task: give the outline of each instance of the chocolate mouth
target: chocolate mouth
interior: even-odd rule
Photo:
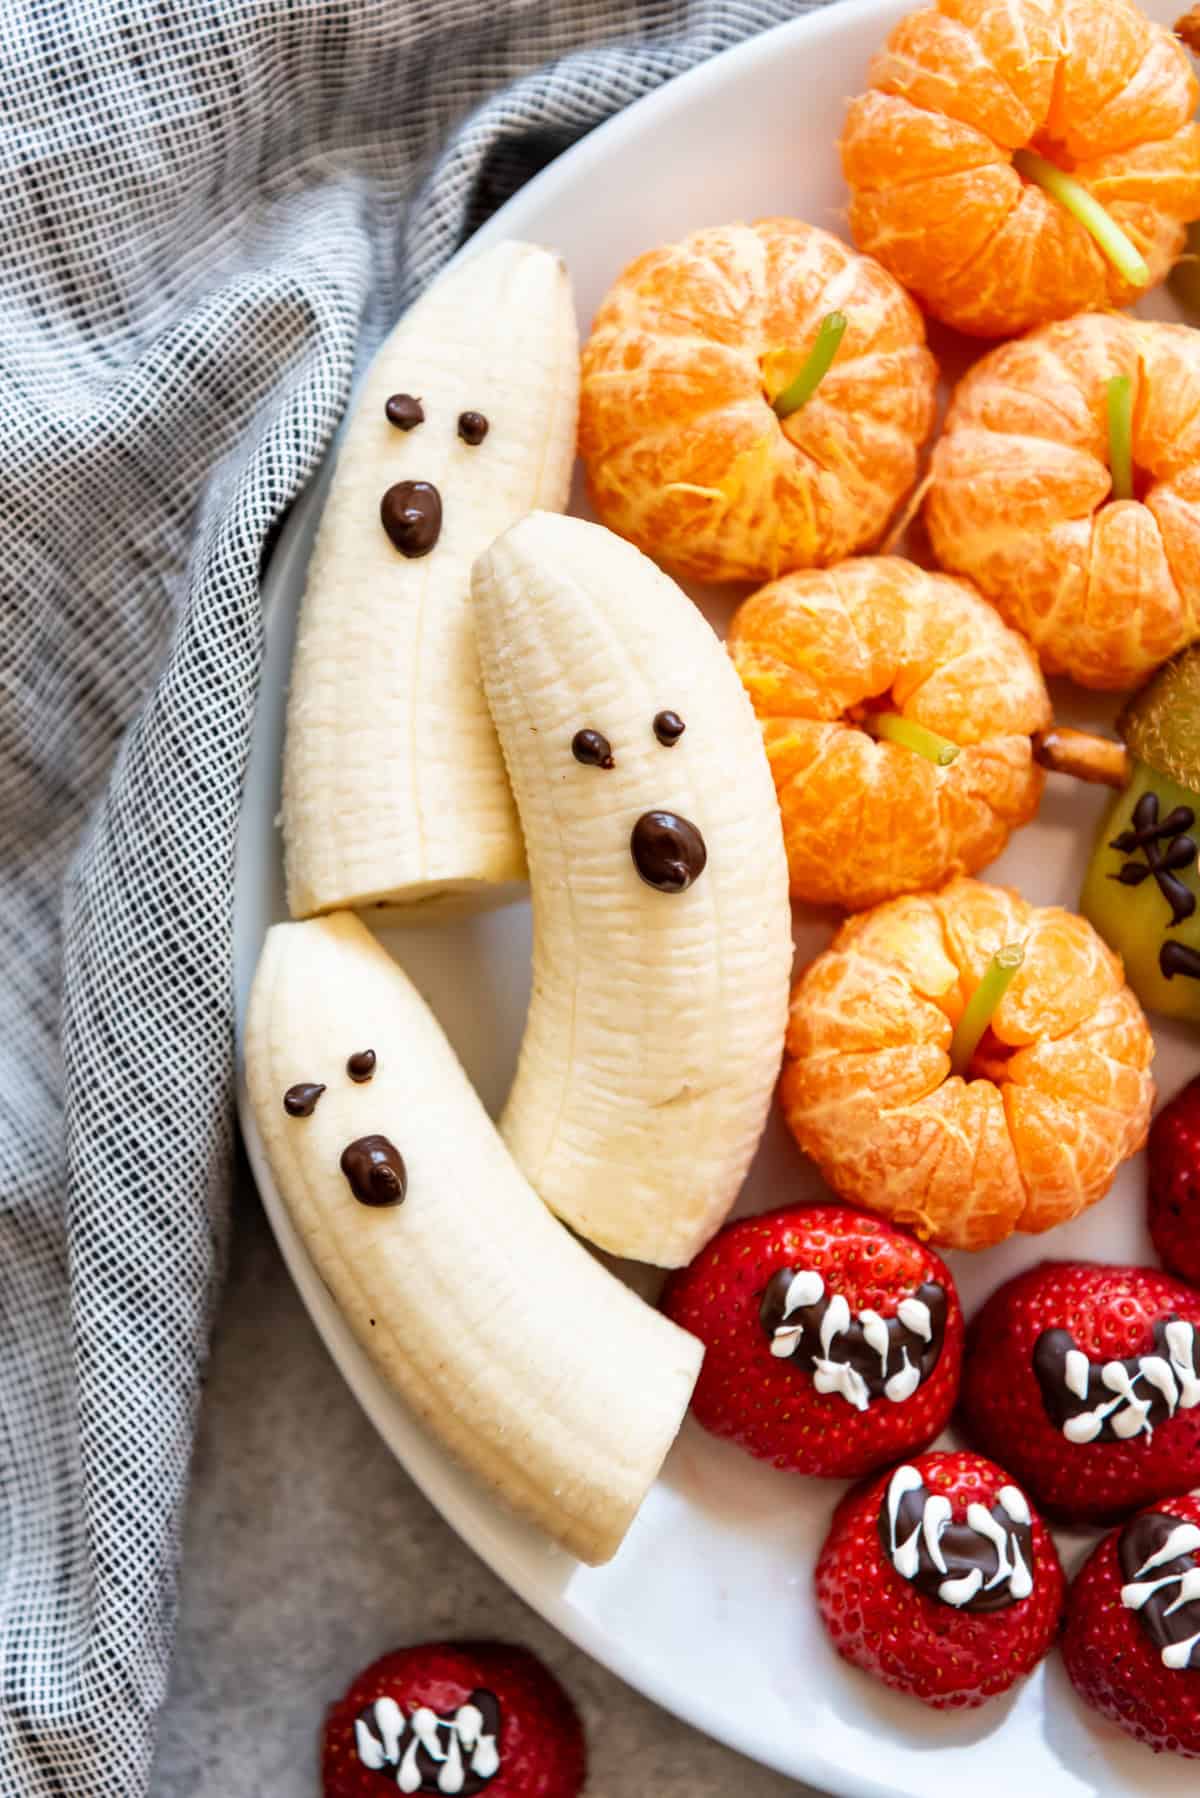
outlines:
[[[388,1207],[401,1204],[407,1195],[407,1171],[402,1155],[385,1136],[373,1134],[355,1140],[347,1145],[340,1158],[340,1166],[356,1199],[362,1204],[372,1207]]]
[[[1165,1512],[1152,1511],[1134,1518],[1124,1529],[1118,1543],[1118,1558],[1123,1580],[1121,1599],[1123,1606],[1136,1612],[1164,1667],[1171,1671],[1200,1670],[1200,1527]]]
[[[442,524],[442,502],[437,488],[430,482],[418,480],[406,480],[394,484],[384,493],[380,507],[381,524],[394,546],[405,558],[414,559],[428,555],[438,542]]]
[[[707,851],[702,834],[691,821],[670,811],[652,810],[641,815],[634,826],[630,840],[630,852],[640,878],[647,884],[662,892],[675,894],[684,892],[703,873],[707,860]]]
[[[930,1493],[918,1469],[906,1464],[893,1473],[878,1515],[878,1531],[884,1553],[897,1573],[929,1598],[957,1609],[986,1614],[1022,1601],[1032,1593],[1034,1584],[1032,1518],[1022,1492],[1009,1484],[1001,1487],[991,1508],[977,1501],[969,1504],[965,1521],[954,1520],[949,1500],[942,1493]]]

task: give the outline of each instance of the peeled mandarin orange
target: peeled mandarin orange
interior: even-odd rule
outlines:
[[[732,622],[727,644],[760,719],[781,808],[794,897],[857,910],[903,893],[938,886],[951,875],[976,871],[1001,852],[1012,830],[1032,818],[1044,778],[1032,755],[1030,737],[1052,721],[1049,699],[1033,651],[965,581],[925,571],[898,557],[851,559],[827,570],[794,573],[764,587],[742,604]],[[888,713],[915,722],[959,751],[944,767],[903,743],[877,738],[871,724]]]
[[[889,268],[934,316],[972,335],[1003,336],[1088,308],[1129,304],[1146,285],[1162,280],[1183,245],[1186,223],[1200,215],[1200,130],[1192,119],[1200,93],[1183,45],[1125,0],[941,0],[901,21],[869,71],[869,91],[851,103],[842,141],[843,166],[852,194],[850,221],[855,242]],[[1096,200],[1146,261],[1149,282],[1140,287],[1123,278],[1076,216],[1013,164],[1030,150],[1072,177]]]
[[[1009,890],[961,878],[934,894],[898,898],[844,923],[830,949],[807,966],[793,992],[781,1094],[782,1112],[800,1147],[813,1157],[837,1196],[876,1212],[943,1246],[978,1250],[1019,1231],[1041,1232],[1073,1217],[1105,1194],[1119,1165],[1145,1141],[1153,1097],[1151,1032],[1116,958],[1085,919],[1057,908],[1035,908]],[[965,1078],[952,1073],[949,1052],[955,1026],[999,947],[1023,942],[1024,960],[991,1017]]]
[[[1189,327],[1090,313],[1040,330],[986,354],[958,385],[934,457],[925,517],[937,559],[946,567],[969,576],[1010,622],[1032,639],[1047,673],[1066,673],[1085,686],[1118,690],[1138,684],[1160,663],[1200,635],[1200,334]],[[1107,384],[1120,375],[1131,380],[1134,499],[1112,499]]]
[[[824,231],[793,219],[773,219],[702,230],[639,258],[621,275],[602,304],[583,354],[579,444],[596,513],[603,523],[684,575],[711,581],[762,580],[797,567],[827,564],[877,541],[915,481],[920,451],[933,423],[937,374],[917,308],[890,274]],[[831,365],[807,401],[781,419],[771,405],[804,368],[824,320],[837,312],[847,321]]]

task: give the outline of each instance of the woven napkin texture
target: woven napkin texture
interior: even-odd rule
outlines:
[[[221,1264],[232,1141],[231,905],[235,833],[261,654],[259,571],[287,508],[317,467],[345,405],[355,363],[465,236],[527,177],[606,115],[713,52],[802,8],[795,0],[8,0],[0,9],[0,1482],[0,1793],[6,1798],[139,1798],[170,1656],[181,1507]]]

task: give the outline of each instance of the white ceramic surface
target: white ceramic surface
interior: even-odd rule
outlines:
[[[307,1261],[275,1192],[243,1094],[242,1121],[258,1185],[295,1282],[351,1389],[414,1479],[471,1546],[549,1621],[637,1687],[707,1731],[796,1778],[838,1793],[893,1798],[1007,1798],[1020,1789],[1035,1798],[1172,1798],[1197,1789],[1195,1767],[1151,1755],[1097,1722],[1075,1701],[1057,1656],[1008,1698],[967,1716],[937,1716],[843,1666],[828,1647],[809,1597],[810,1570],[840,1486],[776,1474],[688,1424],[616,1561],[599,1570],[584,1569],[503,1513],[426,1438],[370,1367]],[[726,53],[632,107],[557,161],[489,223],[474,244],[516,235],[560,248],[570,265],[584,326],[613,277],[637,252],[703,224],[785,212],[839,230],[845,201],[835,148],[845,97],[859,88],[870,56],[904,6],[893,0],[845,0]],[[432,1003],[489,1106],[497,1111],[513,1069],[528,991],[529,917],[523,905],[470,921],[390,933],[386,939]],[[284,702],[295,620],[323,484],[318,480],[296,509],[266,580],[267,653],[243,813],[236,897],[236,969],[239,1024],[264,930],[284,913],[276,821]],[[1125,1169],[1112,1195],[1085,1218],[1040,1241],[1017,1239],[979,1258],[953,1257],[967,1310],[1010,1273],[1046,1253],[1147,1261],[1140,1161]],[[1074,904],[1101,795],[1053,779],[1037,823],[1018,836],[988,876],[1015,884],[1035,901]],[[821,1183],[774,1120],[741,1202],[745,1211],[821,1193]],[[1159,1082],[1168,1094],[1197,1068],[1194,1039],[1161,1027]],[[1061,692],[1062,716],[1101,722],[1113,709]],[[810,955],[828,939],[829,922],[810,918],[797,926],[798,947]],[[701,596],[718,626],[733,601]],[[1086,1546],[1082,1538],[1062,1539],[1071,1567]],[[1153,0],[1149,9],[1169,21],[1177,7]],[[1170,312],[1157,296],[1146,310]]]

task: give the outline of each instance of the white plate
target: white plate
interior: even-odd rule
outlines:
[[[1011,1696],[968,1716],[939,1716],[850,1670],[829,1650],[810,1598],[810,1570],[840,1486],[774,1473],[688,1424],[616,1561],[598,1571],[583,1568],[503,1513],[421,1432],[370,1366],[305,1257],[274,1188],[243,1093],[241,1118],[259,1188],[294,1280],[348,1384],[407,1470],[457,1531],[508,1583],[560,1630],[641,1690],[704,1730],[795,1777],[839,1793],[904,1798],[1008,1798],[1020,1788],[1037,1798],[1195,1793],[1196,1770],[1139,1749],[1077,1704],[1056,1656]],[[904,5],[894,0],[849,0],[760,36],[666,86],[589,136],[524,189],[474,241],[520,236],[560,248],[569,263],[584,324],[617,272],[638,252],[701,225],[780,212],[839,230],[845,201],[835,147],[846,97],[861,87],[869,58]],[[512,1073],[528,992],[529,915],[524,905],[472,921],[390,934],[387,940],[432,1003],[489,1107],[497,1110]],[[296,509],[266,579],[267,653],[245,796],[237,872],[236,955],[239,1025],[263,932],[283,911],[276,819],[284,702],[295,619],[323,486],[319,481]],[[1047,1254],[1150,1261],[1142,1226],[1142,1166],[1126,1167],[1113,1194],[1080,1222],[1038,1242],[1020,1238],[979,1258],[952,1258],[968,1310],[1012,1271]],[[1052,781],[1037,823],[1019,835],[987,877],[1013,883],[1036,901],[1075,904],[1092,828],[1105,797],[1063,781]],[[822,1185],[775,1121],[754,1167],[743,1209],[820,1195]],[[1194,1045],[1160,1028],[1158,1074],[1168,1094],[1195,1069]],[[799,927],[800,949],[812,954],[829,936],[823,922]],[[1149,9],[1168,22],[1179,5],[1154,0]],[[716,622],[730,609],[727,597],[708,609]],[[1073,1563],[1084,1543],[1064,1541]]]

